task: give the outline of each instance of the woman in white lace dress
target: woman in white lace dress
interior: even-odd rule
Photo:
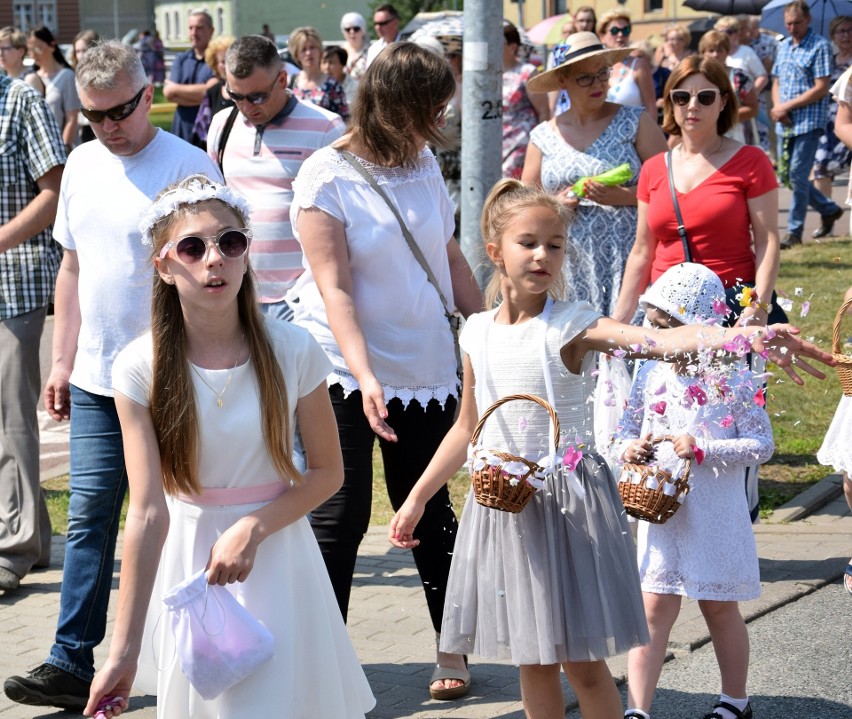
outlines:
[[[570,99],[570,109],[537,127],[531,132],[522,179],[524,183],[537,185],[575,209],[576,215],[569,229],[571,261],[564,264],[568,287],[573,299],[589,301],[602,314],[613,315],[624,269],[635,236],[637,224],[636,186],[641,166],[645,160],[666,149],[665,139],[654,118],[640,108],[624,106],[607,101],[606,96],[612,63],[627,56],[629,49],[606,49],[595,34],[581,32],[572,35],[554,50],[554,68],[531,79],[527,87],[531,93],[566,90]],[[620,186],[610,186],[587,181],[582,199],[572,191],[572,185],[582,178],[600,174],[626,163],[633,177]]]
[[[459,387],[453,335],[442,300],[466,316],[480,308],[482,301],[470,269],[455,239],[453,209],[437,161],[425,143],[438,142],[446,108],[456,90],[452,72],[445,59],[412,43],[398,42],[383,51],[368,67],[349,131],[333,146],[320,149],[304,162],[294,184],[291,220],[304,252],[306,269],[291,292],[296,323],[311,331],[334,365],[328,383],[340,433],[345,469],[344,487],[312,514],[312,521],[342,612],[346,617],[356,554],[370,521],[373,447],[378,436],[391,505],[398,509],[453,422]],[[457,525],[447,490],[431,502],[415,560],[424,586],[434,630],[440,631],[446,585]],[[469,677],[461,655],[439,654],[430,689],[433,698],[452,698],[466,693]],[[367,172],[401,215],[440,287],[440,295],[415,257],[391,208],[358,169]],[[417,78],[417,82],[398,82],[399,78]]]
[[[746,689],[749,649],[748,633],[737,603],[760,596],[758,557],[746,498],[742,490],[746,466],[767,461],[774,451],[771,425],[763,404],[763,390],[743,361],[708,369],[701,358],[678,362],[651,361],[644,364],[637,375],[623,419],[609,452],[615,462],[647,462],[653,452],[655,465],[675,472],[684,458],[691,459],[690,490],[678,512],[664,524],[639,523],[638,540],[639,571],[651,643],[628,652],[628,716],[647,718],[664,659],[668,638],[684,596],[697,600],[710,632],[722,678],[721,699],[705,719],[740,719],[751,716]],[[639,301],[651,326],[661,327],[718,322],[726,311],[722,281],[703,265],[683,263],[668,269]],[[674,440],[653,446],[650,439],[670,435]]]

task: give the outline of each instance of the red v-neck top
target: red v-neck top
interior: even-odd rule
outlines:
[[[763,151],[755,146],[744,146],[725,164],[690,192],[677,194],[693,260],[705,265],[719,276],[726,287],[734,285],[739,281],[755,282],[755,258],[752,246],[748,201],[778,188],[778,182],[771,164]],[[637,191],[637,199],[648,204],[647,220],[649,228],[657,243],[650,279],[654,281],[670,267],[685,260],[669,187],[664,152],[646,161],[641,169]]]

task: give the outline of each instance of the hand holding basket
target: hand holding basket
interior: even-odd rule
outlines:
[[[688,483],[691,466],[691,459],[686,459],[683,471],[678,478],[673,477],[672,473],[653,464],[644,464],[636,462],[624,462],[618,478],[618,487],[626,512],[633,517],[657,524],[665,523],[679,508],[690,488]],[[673,440],[672,436],[668,435],[651,440],[653,444]]]
[[[514,394],[497,400],[484,411],[474,430],[471,440],[472,457],[471,462],[471,478],[476,501],[484,506],[514,513],[520,512],[537,491],[535,484],[548,470],[537,463],[501,450],[493,449],[483,450],[477,446],[481,433],[488,418],[496,409],[510,401],[522,400],[535,402],[548,411],[553,431],[553,441],[554,453],[559,441],[560,426],[556,412],[552,405],[539,397],[528,394]]]

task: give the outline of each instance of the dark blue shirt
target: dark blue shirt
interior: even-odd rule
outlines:
[[[204,84],[213,76],[213,72],[203,59],[197,59],[193,50],[190,49],[175,56],[169,80],[181,84]],[[173,119],[172,132],[187,141],[192,142],[193,136],[193,127],[199,106],[178,106]]]

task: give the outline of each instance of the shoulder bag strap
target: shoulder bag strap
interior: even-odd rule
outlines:
[[[668,177],[668,182],[671,194],[672,202],[678,225],[677,230],[682,242],[684,252],[685,262],[692,262],[692,259],[685,227],[679,206],[673,177],[672,164],[672,153],[671,150],[666,153],[665,160]]]
[[[223,161],[225,147],[239,111],[238,107],[234,106],[227,118],[223,127],[219,140],[217,151],[217,162],[220,172],[224,178]]]
[[[429,265],[398,210],[370,172],[357,160],[353,154],[345,150],[338,150],[339,154],[367,181],[372,188],[384,201],[395,217],[399,224],[403,235],[413,255],[426,274],[428,280],[433,286],[438,294],[444,308],[445,315],[451,327],[455,339],[454,344],[458,371],[460,377],[462,367],[460,353],[457,340],[459,321],[458,317],[451,312],[449,305]]]

